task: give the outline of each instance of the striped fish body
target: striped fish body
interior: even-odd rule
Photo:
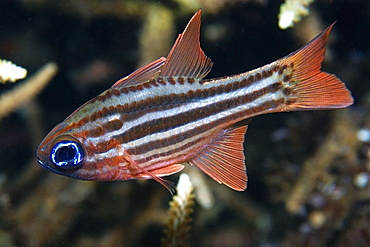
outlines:
[[[352,104],[353,99],[343,83],[335,76],[320,71],[328,35],[333,24],[308,44],[290,55],[267,65],[249,72],[217,79],[203,80],[212,67],[212,62],[204,53],[200,47],[199,40],[201,11],[197,11],[183,33],[179,35],[167,58],[161,58],[141,68],[117,82],[109,89],[83,105],[50,132],[41,143],[37,151],[38,160],[41,166],[56,173],[75,178],[89,180],[120,180],[153,178],[167,187],[166,183],[161,177],[181,171],[184,162],[198,167],[218,182],[240,191],[246,188],[247,176],[244,162],[243,145],[248,119],[257,115],[275,112],[322,109],[341,108]]]

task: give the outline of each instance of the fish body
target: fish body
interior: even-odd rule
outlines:
[[[243,144],[249,118],[266,113],[305,110],[341,108],[351,105],[353,100],[347,88],[336,76],[320,71],[324,55],[327,38],[333,25],[330,26],[304,47],[279,60],[254,70],[240,74],[221,78],[204,80],[212,67],[212,62],[201,50],[199,40],[201,11],[198,11],[192,18],[183,33],[179,35],[167,58],[161,58],[139,69],[117,82],[109,89],[83,105],[50,132],[41,143],[37,150],[37,157],[41,166],[58,174],[80,179],[100,181],[138,179],[154,179],[167,187],[170,187],[161,177],[179,172],[184,168],[183,162],[198,167],[218,182],[238,191],[245,190],[247,185],[247,175],[244,161]]]

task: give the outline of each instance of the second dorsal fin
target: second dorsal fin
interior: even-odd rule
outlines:
[[[199,40],[200,34],[201,14],[201,10],[198,10],[189,22],[183,33],[179,35],[169,53],[166,61],[160,74],[160,76],[165,77],[170,77],[181,76],[194,78],[201,79],[207,75],[210,71],[213,64],[211,60],[204,53],[200,46],[200,42]]]

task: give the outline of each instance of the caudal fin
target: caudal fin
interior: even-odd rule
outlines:
[[[321,65],[323,61],[328,36],[334,24],[334,23],[325,30],[305,46],[276,62],[281,66],[279,71],[282,75],[287,86],[287,91],[290,95],[288,103],[285,110],[309,110],[320,109],[343,108],[353,104],[353,99],[350,92],[346,87],[343,82],[334,75],[321,71]]]

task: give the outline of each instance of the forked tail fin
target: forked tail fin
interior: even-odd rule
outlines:
[[[334,75],[320,71],[323,60],[328,36],[334,24],[334,23],[302,48],[277,61],[280,67],[280,72],[287,88],[286,92],[289,94],[289,99],[284,110],[311,110],[320,109],[343,108],[353,104],[353,99],[350,92],[341,80]]]

